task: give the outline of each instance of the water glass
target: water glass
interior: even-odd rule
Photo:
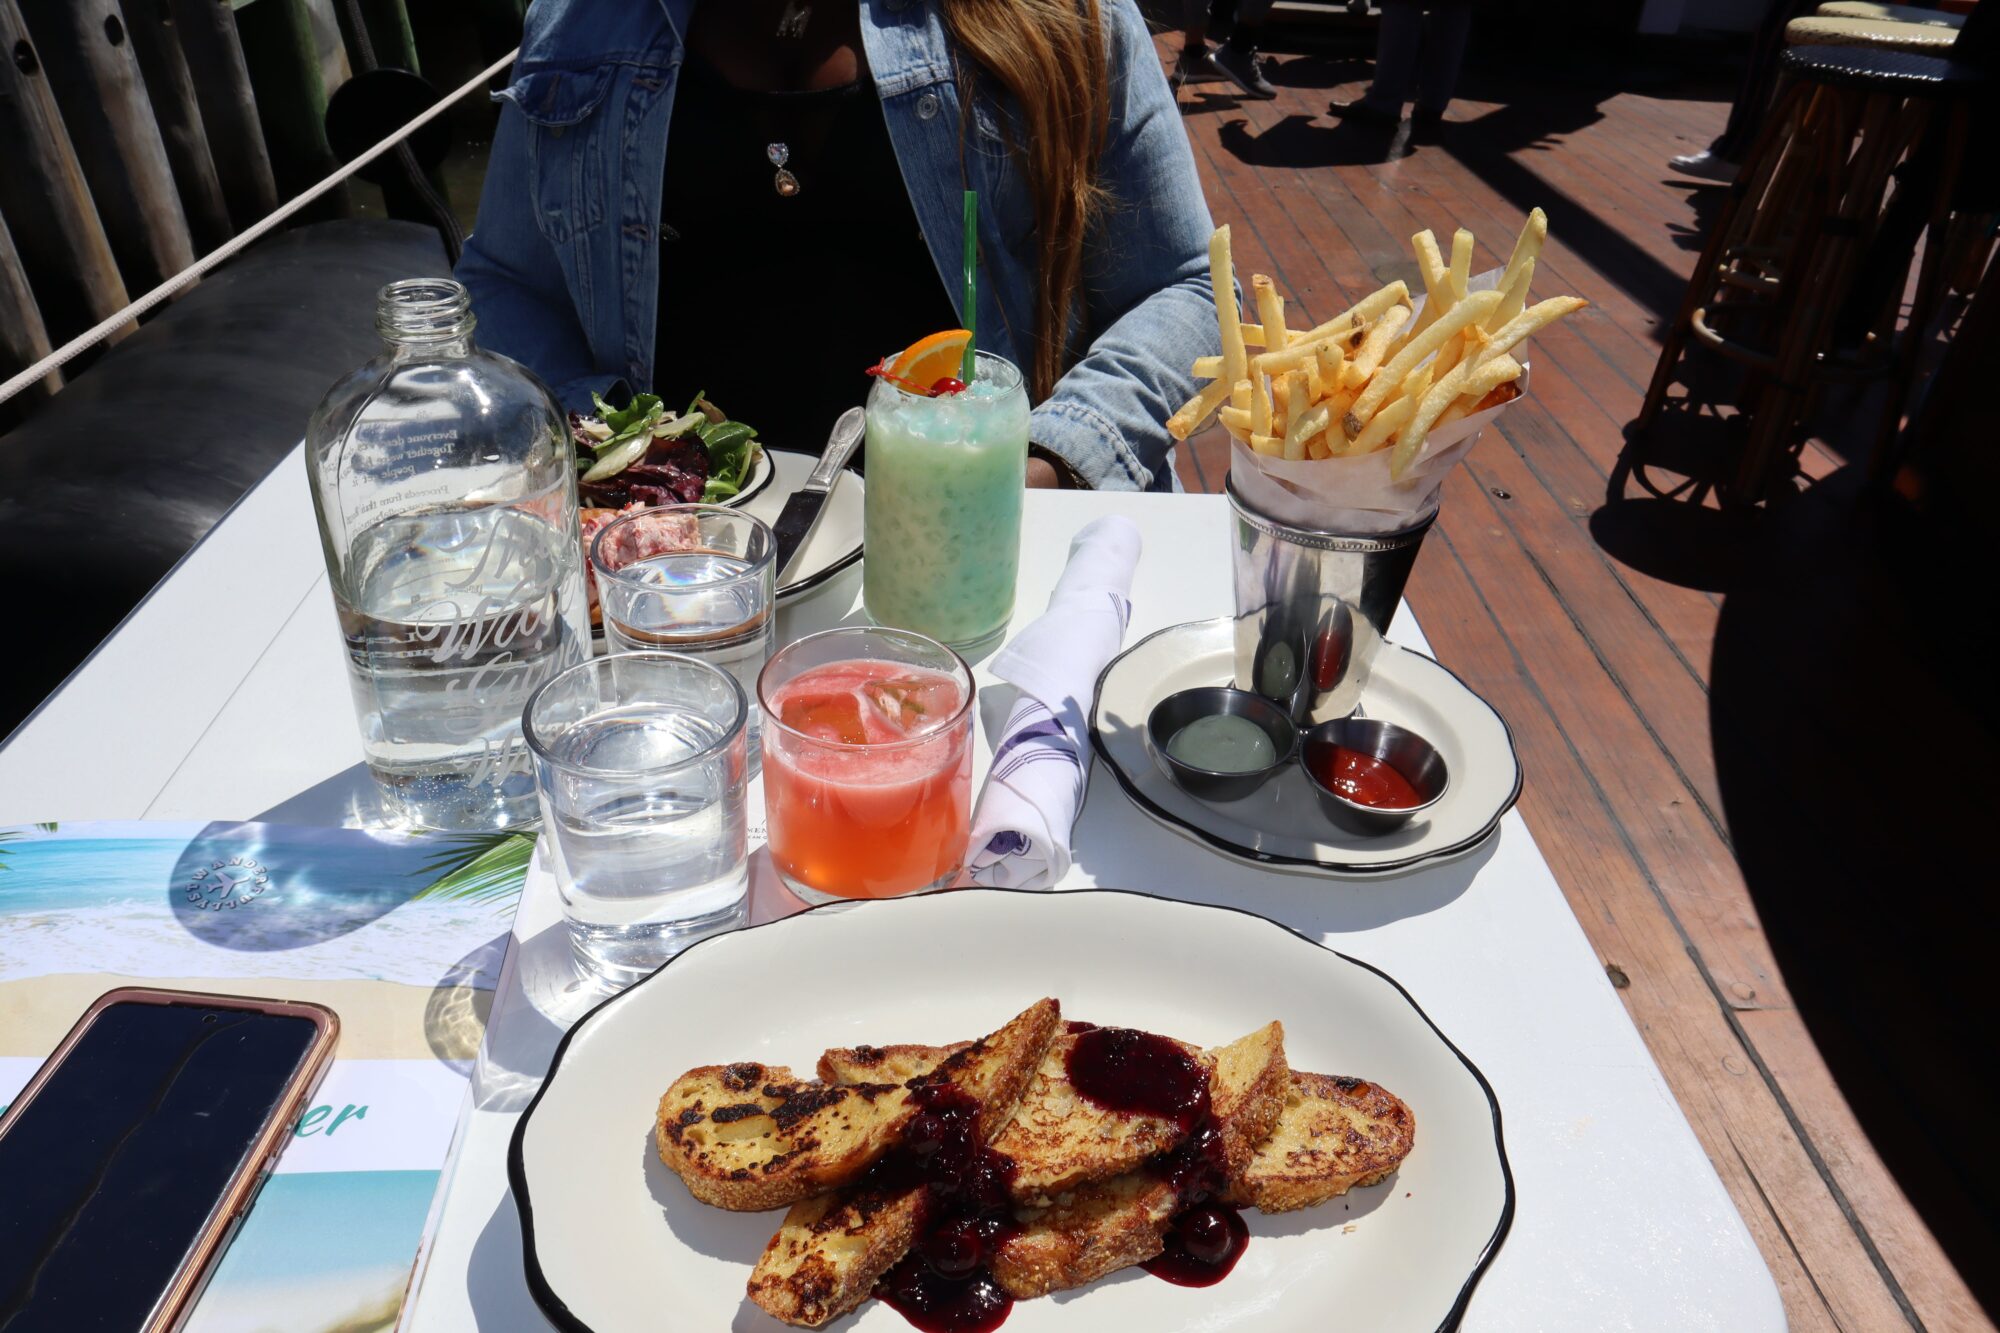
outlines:
[[[1002,358],[980,351],[975,376],[963,391],[933,397],[907,391],[885,377],[877,379],[866,404],[866,503],[864,513],[864,603],[876,624],[909,629],[969,652],[993,641],[1006,629],[1014,607],[1029,437],[1029,404],[1020,370]]]
[[[711,505],[675,505],[644,510],[615,519],[594,537],[590,553],[608,645],[613,651],[666,649],[705,661],[730,673],[751,699],[775,638],[775,537],[766,523],[739,510]],[[758,767],[761,718],[751,707],[747,746],[753,775]]]
[[[574,666],[551,679],[528,702],[522,730],[534,757],[537,789],[574,954],[584,973],[618,987],[639,979],[699,937],[743,924],[747,917],[746,695],[729,673],[684,655],[652,651],[607,655]]]
[[[949,885],[964,863],[970,837],[973,679],[963,659],[943,644],[906,630],[849,627],[829,630],[792,642],[774,656],[759,681],[759,701],[766,715],[763,774],[769,846],[775,867],[793,892],[807,901],[894,896]]]

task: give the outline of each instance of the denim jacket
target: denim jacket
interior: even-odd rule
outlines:
[[[482,344],[531,366],[575,410],[617,382],[650,386],[661,282],[659,224],[668,126],[693,0],[534,0],[494,141],[476,227],[456,272],[472,294]],[[1165,419],[1196,390],[1190,362],[1220,350],[1205,255],[1211,222],[1181,119],[1135,0],[1104,0],[1110,54],[1111,120],[1100,176],[1112,203],[1090,234],[1071,346],[1083,354],[1032,414],[1031,439],[1063,457],[1095,488],[1167,490],[1175,486]],[[863,46],[919,224],[954,306],[961,302],[962,187],[980,191],[978,343],[1025,367],[1035,324],[1036,225],[1026,174],[1004,147],[1011,110],[982,79],[961,157],[961,108],[951,41],[936,7],[925,0],[861,0]],[[826,264],[867,263],[867,256],[827,254]]]

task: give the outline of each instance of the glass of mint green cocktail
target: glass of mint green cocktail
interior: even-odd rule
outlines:
[[[1014,606],[1029,428],[1029,405],[1020,370],[1003,358],[978,351],[975,378],[961,390],[928,396],[879,377],[866,404],[864,546],[864,603],[869,616],[880,625],[912,630],[960,649],[978,647],[1005,630]]]

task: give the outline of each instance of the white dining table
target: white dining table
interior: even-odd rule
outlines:
[[[1517,812],[1474,852],[1401,875],[1358,879],[1276,872],[1230,861],[1154,823],[1100,770],[1074,832],[1078,859],[1059,888],[1104,886],[1250,909],[1388,971],[1491,1082],[1501,1108],[1518,1203],[1510,1233],[1471,1301],[1463,1325],[1476,1330],[1718,1329],[1746,1333],[1786,1326],[1778,1291],[1758,1251]],[[361,823],[371,812],[340,642],[300,457],[296,452],[252,490],[0,750],[0,826],[39,820],[220,819],[319,824]],[[507,1142],[565,1026],[584,1013],[589,996],[572,984],[549,877],[538,867],[524,892],[515,934],[400,1327],[409,1330],[543,1330],[523,1277],[518,1224],[503,1165]],[[1220,497],[1029,492],[1015,625],[1040,612],[1078,528],[1107,512],[1132,518],[1146,542],[1133,587],[1130,642],[1171,624],[1230,612],[1227,503]],[[858,566],[780,614],[784,637],[860,619]],[[761,919],[797,907],[760,858],[753,862],[752,913]],[[1398,643],[1428,651],[1406,606],[1390,631]],[[805,463],[780,454],[779,487],[796,487]]]

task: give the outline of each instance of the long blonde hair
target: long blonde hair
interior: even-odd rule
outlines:
[[[1068,365],[1068,332],[1082,282],[1085,235],[1108,200],[1097,176],[1109,126],[1111,74],[1099,0],[943,0],[941,10],[954,38],[978,68],[958,71],[964,115],[970,116],[976,77],[991,76],[1010,97],[1019,113],[1019,141],[1008,146],[1026,168],[1037,227],[1037,284],[1036,319],[1026,371],[1034,401],[1045,400]]]

